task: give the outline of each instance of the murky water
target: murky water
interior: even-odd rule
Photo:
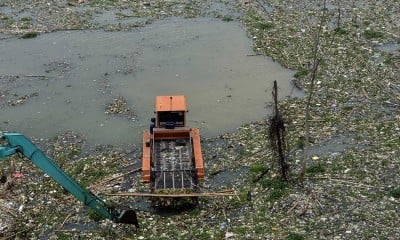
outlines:
[[[153,115],[154,99],[156,95],[166,95],[179,94],[186,95],[189,109],[189,125],[201,128],[202,135],[211,136],[233,130],[244,123],[261,119],[266,115],[265,102],[270,100],[272,81],[277,79],[281,97],[301,95],[293,90],[290,80],[294,73],[262,56],[252,56],[251,43],[245,32],[237,23],[206,19],[170,19],[155,23],[143,28],[137,28],[130,32],[78,31],[57,32],[41,35],[33,39],[8,39],[0,41],[0,75],[16,75],[20,77],[12,82],[9,92],[20,96],[37,92],[38,96],[30,98],[25,104],[11,107],[4,105],[0,110],[0,130],[16,131],[40,138],[48,138],[66,130],[74,130],[85,134],[91,144],[102,144],[127,145],[140,143],[142,130],[147,128],[150,119]],[[124,97],[137,116],[135,121],[122,117],[105,114],[105,106],[119,96]]]
[[[397,51],[400,51],[400,44],[398,43],[394,43],[392,44],[388,44],[382,45],[377,47],[378,49],[384,52],[389,53]]]

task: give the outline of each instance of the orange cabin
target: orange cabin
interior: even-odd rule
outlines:
[[[155,127],[161,128],[166,127],[173,127],[167,124],[172,124],[176,127],[185,127],[186,123],[185,114],[187,112],[186,101],[185,96],[157,96],[155,102],[155,106],[156,120]]]
[[[167,188],[191,188],[196,181],[204,179],[204,171],[200,140],[200,132],[198,128],[186,128],[186,117],[187,109],[185,96],[157,96],[155,102],[155,110],[156,118],[153,118],[149,130],[143,131],[143,147],[142,166],[143,180],[146,184],[152,182],[154,189]]]

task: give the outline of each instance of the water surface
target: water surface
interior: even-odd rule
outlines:
[[[266,116],[265,103],[271,100],[271,87],[274,80],[278,81],[281,97],[302,95],[294,91],[290,81],[294,73],[263,56],[253,56],[250,40],[238,23],[207,19],[169,19],[141,28],[136,28],[128,32],[86,31],[66,31],[43,34],[33,39],[7,39],[0,41],[0,76],[11,75],[20,77],[8,83],[9,93],[21,95],[39,93],[22,105],[14,106],[2,105],[0,119],[0,130],[21,132],[28,136],[47,138],[67,130],[72,130],[83,133],[92,144],[110,144],[123,146],[140,143],[142,130],[147,128],[150,118],[153,117],[155,95],[186,95],[189,109],[189,126],[200,127],[203,136],[213,136],[232,130],[247,122],[258,120]],[[105,114],[105,106],[118,97],[123,97],[136,114],[136,120]]]

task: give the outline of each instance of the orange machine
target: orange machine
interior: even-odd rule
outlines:
[[[143,147],[142,166],[143,182],[152,184],[152,191],[171,189],[194,189],[197,185],[198,180],[202,180],[204,176],[203,160],[202,156],[200,140],[200,133],[198,128],[188,128],[186,125],[186,117],[187,109],[185,96],[157,96],[155,100],[155,110],[156,118],[152,118],[150,129],[143,131]]]

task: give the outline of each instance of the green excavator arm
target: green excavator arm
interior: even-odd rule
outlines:
[[[119,211],[107,205],[104,201],[94,194],[81,186],[64,172],[59,166],[48,157],[26,137],[19,133],[4,133],[0,135],[0,139],[5,140],[6,144],[4,145],[0,145],[0,160],[16,153],[20,153],[41,169],[54,180],[62,186],[79,200],[105,217],[117,223],[121,223],[134,224],[137,228],[139,227],[136,213],[132,210]]]

